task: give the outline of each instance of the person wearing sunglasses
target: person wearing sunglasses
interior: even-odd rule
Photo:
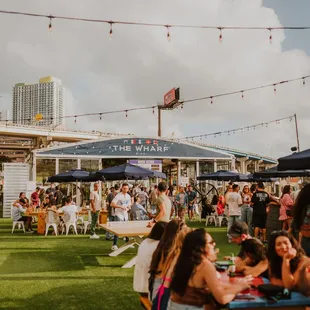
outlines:
[[[216,307],[218,302],[223,305],[228,303],[233,300],[238,293],[250,287],[253,277],[250,276],[239,279],[233,284],[221,282],[217,275],[217,272],[213,262],[216,258],[215,242],[210,235],[202,228],[188,233],[185,237],[183,245],[175,266],[170,288],[171,288],[171,295],[167,310],[206,309],[203,307]]]

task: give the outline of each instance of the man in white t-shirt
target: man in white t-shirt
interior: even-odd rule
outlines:
[[[232,188],[233,192],[228,193],[226,196],[226,203],[228,206],[228,215],[227,213],[228,219],[227,232],[229,232],[231,227],[236,221],[236,220],[240,220],[241,214],[242,198],[240,194],[239,193],[239,187],[237,184],[233,184]],[[231,238],[229,234],[228,233],[229,242],[231,242]]]
[[[101,238],[97,235],[96,235],[95,231],[99,216],[101,208],[101,202],[99,194],[99,184],[97,183],[94,184],[94,189],[90,194],[90,206],[92,218],[90,233],[90,239],[98,239]]]
[[[114,221],[128,221],[128,211],[130,210],[132,202],[131,201],[131,197],[128,193],[129,189],[128,183],[124,183],[121,188],[121,192],[117,194],[114,198],[111,203],[111,205],[114,209],[115,212]],[[118,238],[115,234],[114,236],[112,249],[113,251],[118,249],[117,244]]]
[[[63,218],[65,222],[69,222],[68,221],[70,217],[71,213],[77,213],[78,211],[77,206],[73,204],[72,199],[71,197],[67,197],[65,201],[65,206],[62,207],[57,210],[59,214],[63,212],[64,214]]]

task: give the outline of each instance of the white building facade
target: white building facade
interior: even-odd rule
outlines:
[[[51,76],[41,78],[37,84],[28,84],[22,83],[16,84],[13,88],[13,123],[26,125],[47,126],[58,126],[63,124],[64,106],[64,89],[60,80]]]

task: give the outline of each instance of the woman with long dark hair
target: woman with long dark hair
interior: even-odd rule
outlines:
[[[171,249],[174,244],[176,237],[178,233],[182,228],[186,224],[180,220],[173,220],[168,223],[166,227],[163,235],[156,249],[153,254],[149,272],[150,273],[149,282],[149,289],[151,300],[155,298],[159,287],[161,283],[162,273],[163,267],[166,260]]]
[[[282,229],[284,230],[288,230],[291,224],[292,218],[292,208],[294,203],[292,198],[291,195],[291,186],[289,185],[285,185],[283,189],[282,194],[280,201],[281,205],[280,209],[280,213],[279,220],[282,221]]]
[[[304,252],[297,241],[287,231],[281,230],[283,231],[275,231],[270,234],[268,245],[267,255],[269,262],[269,278],[271,283],[275,285],[282,286],[289,289],[298,289],[298,287],[300,272],[303,267],[305,263],[309,263],[309,259],[305,256]]]
[[[215,242],[209,234],[202,228],[188,233],[185,238],[182,249],[174,269],[171,285],[171,296],[168,308],[169,310],[204,309],[204,305],[207,305],[208,309],[213,309],[217,306],[211,296],[220,304],[226,304],[233,300],[236,294],[248,288],[249,284],[252,280],[251,276],[245,277],[232,285],[228,283],[224,283],[219,280],[217,276],[217,272],[213,263],[216,259]]]
[[[294,208],[294,214],[292,226],[294,226],[294,228],[299,235],[299,240],[303,249],[306,253],[307,256],[310,256],[310,184],[306,184],[300,191],[297,197]]]
[[[166,310],[170,296],[170,286],[173,274],[173,270],[181,250],[184,242],[185,236],[192,230],[185,225],[184,224],[178,233],[175,241],[170,251],[163,267],[161,283],[157,294],[152,304],[152,309],[157,310],[157,309]]]
[[[161,239],[167,224],[166,222],[157,222],[153,227],[150,233],[146,239],[139,245],[136,261],[134,273],[134,278],[133,285],[134,291],[139,292],[141,296],[148,296],[148,288],[149,270],[151,262],[152,256]]]

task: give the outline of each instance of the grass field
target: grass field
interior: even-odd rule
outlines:
[[[136,253],[136,249],[131,249],[116,257],[109,257],[111,241],[105,241],[103,229],[99,233],[101,240],[90,240],[88,235],[50,236],[29,235],[17,230],[11,235],[11,219],[0,219],[0,309],[111,309],[115,310],[122,309],[140,309],[138,295],[132,289],[133,269],[125,269],[119,268]],[[220,228],[208,227],[208,230],[216,241],[220,251],[220,257],[227,255],[238,250],[235,245],[227,243],[226,228]],[[194,227],[203,227],[203,223],[193,222],[188,225]]]

